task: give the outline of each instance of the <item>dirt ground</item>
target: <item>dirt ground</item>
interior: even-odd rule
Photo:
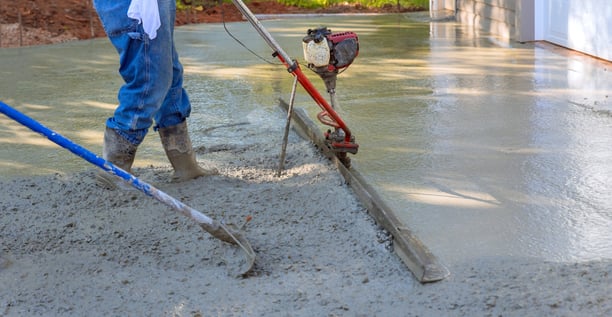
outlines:
[[[47,1],[23,0],[21,1],[0,1],[0,47],[12,47],[58,43],[67,41],[87,39],[106,36],[94,9],[89,1],[71,0],[53,0]],[[177,12],[176,24],[181,25],[193,23],[211,23],[240,21],[244,18],[233,4],[225,3],[219,6],[216,1],[210,1],[188,1],[193,4],[190,9],[182,9]],[[273,1],[248,2],[249,9],[256,14],[314,13],[352,13],[359,12],[363,13],[376,12],[403,12],[420,10],[423,8],[399,8],[395,6],[388,6],[377,9],[357,5],[349,6],[334,6],[323,9],[307,9],[283,5]],[[201,2],[205,5],[194,5]]]

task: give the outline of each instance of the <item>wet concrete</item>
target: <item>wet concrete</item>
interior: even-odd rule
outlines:
[[[305,17],[263,22],[290,56],[302,60],[301,39],[307,29],[325,24],[334,31],[353,30],[360,36],[361,52],[354,65],[339,76],[337,89],[340,114],[355,134],[361,149],[352,162],[401,218],[442,261],[451,264],[489,256],[533,257],[553,261],[586,260],[612,257],[612,170],[610,166],[612,133],[612,104],[609,98],[610,64],[535,43],[506,45],[485,34],[477,34],[452,22],[427,22],[424,14],[381,16]],[[104,120],[113,110],[120,81],[116,73],[116,54],[105,38],[50,46],[0,50],[0,99],[99,154]],[[222,138],[253,123],[284,126],[284,116],[277,107],[277,98],[289,98],[292,80],[282,66],[267,64],[242,48],[225,33],[222,24],[181,26],[175,34],[186,71],[186,84],[195,108],[191,120],[194,143],[219,147]],[[0,121],[0,174],[5,175],[79,171],[90,165],[3,117]],[[267,46],[247,23],[230,23],[227,28],[248,47],[275,63]],[[167,165],[157,136],[152,132],[139,149],[136,165]],[[295,104],[315,114],[318,110],[304,91],[299,91]],[[324,93],[323,84],[313,75],[312,81]]]
[[[378,28],[378,34],[363,39],[383,39],[388,42],[373,51],[366,47],[353,71],[362,73],[356,78],[370,78],[355,90],[353,78],[346,80],[347,89],[341,84],[339,89],[353,100],[345,103],[346,119],[353,127],[363,150],[354,160],[356,166],[379,187],[392,206],[433,252],[450,263],[486,256],[534,257],[554,261],[598,259],[612,257],[612,197],[611,193],[612,169],[607,163],[612,156],[609,144],[612,139],[612,103],[608,97],[611,65],[578,55],[563,55],[563,51],[535,44],[514,44],[506,46],[485,34],[472,34],[470,30],[449,22],[422,24],[411,17]]]

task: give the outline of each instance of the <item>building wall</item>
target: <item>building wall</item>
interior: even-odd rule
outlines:
[[[476,28],[485,32],[489,32],[498,36],[504,39],[510,39],[515,37],[516,33],[516,0],[457,0],[456,5],[456,17],[457,21]]]
[[[450,11],[454,12],[455,10],[455,6],[456,0],[430,0],[430,10],[433,11]]]
[[[612,2],[608,0],[536,0],[537,5],[535,14],[536,28],[536,39],[548,41],[568,48],[611,61],[612,57]]]
[[[535,3],[539,0],[430,0],[430,6],[432,13],[432,18],[437,12],[448,11],[454,12],[457,21],[467,25],[473,27],[478,31],[488,32],[507,40],[526,41],[534,40],[534,11]]]
[[[607,60],[612,60],[612,5],[612,1],[608,0],[431,0],[430,7],[434,10],[448,10],[454,13],[455,18],[458,22],[474,28],[475,32],[486,32],[497,36],[508,41],[517,41],[521,42],[543,40]]]

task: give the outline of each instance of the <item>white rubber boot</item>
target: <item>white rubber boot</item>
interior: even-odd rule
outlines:
[[[107,127],[104,134],[103,153],[103,158],[118,167],[131,174],[131,168],[136,154],[137,146],[131,143],[120,135],[113,129]],[[118,188],[125,189],[133,189],[130,185],[116,176],[105,171],[101,171],[96,175],[96,179],[98,186],[111,190]]]
[[[189,180],[204,176],[214,175],[218,174],[217,168],[203,168],[198,165],[188,132],[186,121],[181,123],[170,127],[162,128],[158,130],[165,152],[174,169],[174,171],[171,182],[180,182]]]

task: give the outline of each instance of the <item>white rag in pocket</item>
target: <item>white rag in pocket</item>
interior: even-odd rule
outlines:
[[[161,25],[158,4],[157,0],[132,0],[128,9],[127,15],[130,18],[138,20],[143,24],[144,32],[148,35],[150,39],[155,39],[157,35],[157,31]]]

